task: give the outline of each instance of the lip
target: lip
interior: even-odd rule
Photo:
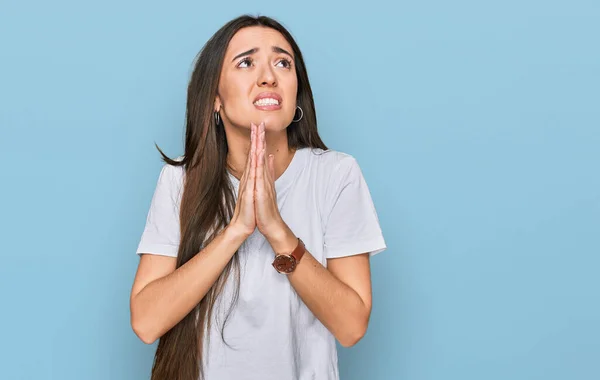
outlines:
[[[282,108],[282,98],[279,94],[272,92],[263,92],[258,95],[253,101],[253,105],[258,109],[267,111],[272,110],[277,110]],[[263,106],[255,105],[254,103],[259,100],[265,98],[271,98],[275,99],[280,103],[277,105],[269,105]]]

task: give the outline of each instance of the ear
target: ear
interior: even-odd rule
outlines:
[[[219,95],[217,95],[215,99],[214,108],[214,112],[219,112],[222,106],[222,104]]]

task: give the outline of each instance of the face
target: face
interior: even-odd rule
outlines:
[[[251,123],[259,124],[264,121],[267,130],[284,130],[293,120],[296,108],[297,80],[292,48],[283,35],[273,29],[258,26],[244,28],[238,31],[231,40],[226,51],[218,88],[218,95],[215,101],[215,111],[219,111],[224,124],[249,129]]]

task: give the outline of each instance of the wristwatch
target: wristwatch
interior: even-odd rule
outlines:
[[[294,250],[289,254],[277,254],[272,264],[275,269],[280,273],[285,274],[289,274],[293,272],[296,268],[298,263],[302,257],[306,250],[304,244],[300,238],[298,238],[298,244]]]

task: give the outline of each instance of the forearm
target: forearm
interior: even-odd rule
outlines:
[[[202,250],[186,263],[169,274],[149,283],[137,294],[132,296],[131,305],[132,326],[140,338],[147,343],[152,343],[178,323],[199,303],[218,278],[227,264],[247,237],[231,228],[226,228]]]
[[[370,305],[367,305],[357,292],[336,277],[331,272],[312,256],[307,250],[294,271],[288,275],[289,281],[305,304],[342,345],[347,347],[355,344],[366,332],[370,315]],[[275,252],[290,252],[297,245],[297,239],[290,230],[283,239],[273,244]]]

